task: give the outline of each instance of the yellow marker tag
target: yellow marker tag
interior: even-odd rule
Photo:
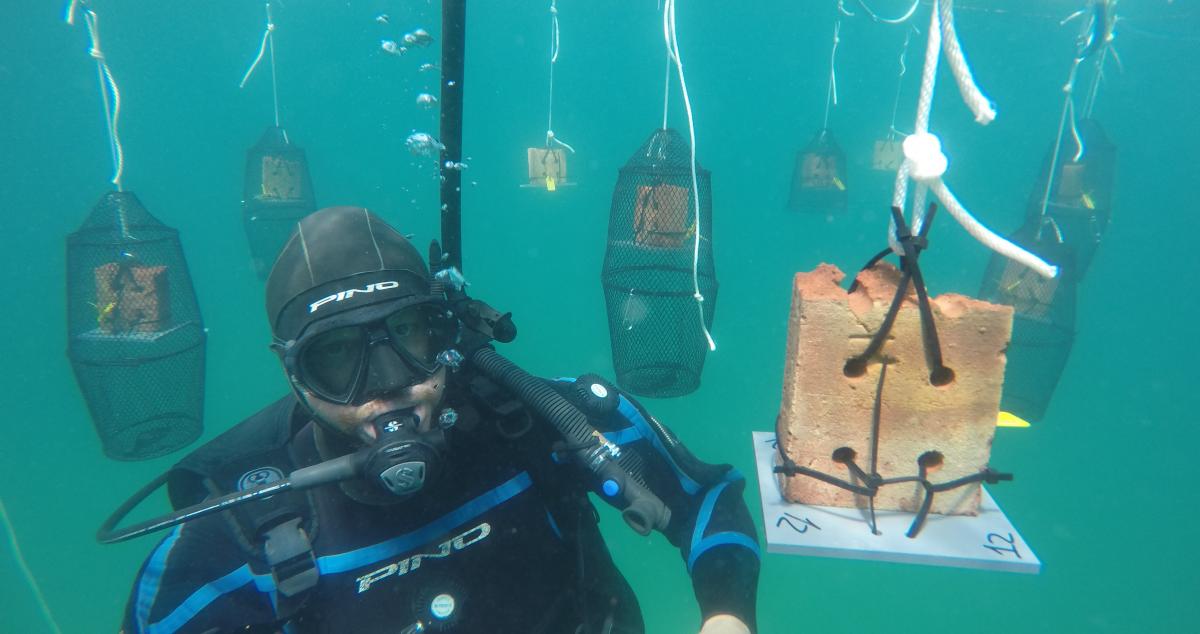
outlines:
[[[546,190],[551,192],[556,191],[556,181],[553,176],[547,175],[545,179]]]
[[[1094,201],[1090,195],[1085,193],[1080,196],[1082,204],[1088,209],[1091,210],[1095,210],[1095,205]]]
[[[839,190],[844,191],[846,190],[846,187],[842,181],[838,177],[834,176],[832,180],[834,184]]]
[[[999,427],[1022,428],[1028,428],[1032,425],[1027,421],[1015,415],[1008,412],[1000,411],[998,415],[996,426]]]

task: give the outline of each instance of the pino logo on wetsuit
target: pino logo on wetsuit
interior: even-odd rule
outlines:
[[[357,593],[365,593],[372,585],[381,580],[393,576],[403,576],[418,569],[424,559],[443,558],[449,557],[453,552],[460,551],[488,537],[491,531],[490,523],[484,522],[438,545],[437,552],[416,554],[373,571],[357,578],[358,586]]]
[[[314,312],[319,308],[325,304],[332,302],[340,302],[351,298],[356,294],[363,294],[372,293],[378,290],[388,290],[397,288],[400,285],[395,281],[386,281],[382,282],[372,283],[361,289],[351,289],[343,291],[330,295],[310,304],[309,310],[310,314]]]

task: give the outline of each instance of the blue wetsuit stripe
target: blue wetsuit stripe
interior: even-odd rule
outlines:
[[[743,478],[737,470],[732,470],[726,474],[725,479],[707,492],[703,501],[697,517],[690,545],[687,566],[690,575],[699,556],[714,547],[731,544],[744,546],[751,549],[758,557],[760,553],[757,543],[752,539],[740,533],[730,532],[721,532],[708,537],[704,537],[717,501],[722,491],[732,482]]]
[[[736,545],[749,549],[757,558],[761,558],[759,545],[751,538],[741,533],[726,531],[709,536],[694,546],[689,556],[688,567],[689,575],[700,555],[716,547],[724,545]]]
[[[528,472],[522,472],[508,481],[474,499],[448,514],[417,530],[380,543],[336,555],[329,555],[318,558],[318,568],[321,574],[332,574],[344,572],[396,556],[439,537],[455,527],[500,505],[529,488],[532,482]]]
[[[639,432],[663,456],[674,472],[684,490],[690,495],[694,495],[701,490],[701,486],[681,470],[663,444],[657,433],[652,430],[650,426],[636,406],[625,397],[621,395],[618,412],[630,422]]]
[[[527,472],[522,472],[506,482],[468,502],[454,511],[415,531],[381,543],[340,554],[321,557],[317,559],[319,574],[335,574],[392,557],[436,538],[451,529],[500,505],[529,488],[533,482]],[[144,629],[145,634],[170,634],[176,631],[206,607],[221,596],[237,590],[252,581],[259,592],[268,593],[276,590],[273,578],[269,575],[255,575],[246,564],[194,591],[183,603],[162,620]],[[152,570],[157,570],[152,588],[156,591],[166,553],[162,553],[162,561],[154,568],[159,556],[157,550],[143,578],[144,585]],[[145,623],[140,618],[143,586],[139,586],[139,623]],[[170,537],[177,537],[178,530]]]
[[[201,587],[165,618],[147,628],[146,634],[171,634],[178,630],[210,604],[225,594],[232,592],[254,580],[254,576],[251,572],[248,565],[244,565]]]
[[[143,573],[138,585],[135,622],[139,632],[145,632],[149,624],[150,613],[159,590],[168,557],[184,526],[180,525],[173,529],[154,551]]]

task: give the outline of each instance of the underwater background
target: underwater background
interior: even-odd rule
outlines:
[[[1044,565],[1038,576],[764,553],[758,609],[760,631],[1195,632],[1200,618],[1195,450],[1200,439],[1197,357],[1200,129],[1195,110],[1200,91],[1200,9],[1193,0],[1126,0],[1116,38],[1122,69],[1111,63],[1095,111],[1119,151],[1113,220],[1080,292],[1075,347],[1044,421],[1028,429],[997,429],[991,464],[1017,478],[989,489]],[[750,432],[773,429],[779,405],[792,274],[828,261],[852,271],[884,245],[892,176],[870,170],[870,144],[888,131],[904,28],[844,17],[838,54],[839,101],[829,121],[850,160],[850,210],[830,217],[785,209],[795,153],[822,124],[835,4],[833,0],[734,2],[680,0],[677,31],[694,111],[699,161],[713,176],[713,245],[720,288],[713,331],[719,349],[708,356],[699,390],[683,398],[643,402],[703,460],[732,463],[750,477],[745,498],[762,530]],[[65,241],[108,187],[111,170],[96,73],[84,28],[63,24],[63,3],[0,1],[0,268],[4,300],[0,318],[0,494],[30,567],[63,632],[115,632],[136,571],[156,539],[99,547],[94,530],[121,501],[184,454],[130,464],[105,459],[66,358]],[[526,149],[545,142],[549,0],[470,0],[468,8],[463,193],[464,268],[474,294],[514,316],[521,335],[499,350],[536,375],[613,374],[599,274],[616,171],[661,122],[665,48],[656,2],[560,0],[561,51],[555,75],[554,131],[579,151],[568,158],[575,187],[524,190]],[[251,266],[240,214],[245,153],[272,121],[270,81],[263,67],[242,91],[237,87],[263,36],[263,3],[254,1],[148,2],[96,0],[107,60],[121,89],[126,184],[158,219],[179,230],[208,331],[204,438],[210,438],[284,393],[285,378],[269,349],[261,285]],[[436,73],[417,71],[422,62],[438,63],[437,45],[398,57],[380,51],[380,41],[422,26],[439,38],[440,8],[437,2],[287,0],[274,11],[282,124],[307,152],[318,205],[366,205],[424,246],[439,234],[436,161],[410,155],[403,143],[412,130],[437,132],[437,114],[416,106],[418,92],[438,93]],[[1079,24],[1058,22],[1084,5],[1078,0],[963,0],[957,10],[958,32],[977,80],[1000,114],[989,127],[976,126],[947,73],[941,75],[931,123],[952,162],[946,180],[979,219],[1001,234],[1017,228],[1055,130]],[[641,539],[606,510],[608,543],[639,596],[650,632],[697,632],[700,622],[683,562],[661,535]],[[931,291],[976,294],[989,254],[946,216],[934,226],[923,268]],[[0,632],[49,632],[9,543],[0,544]],[[898,127],[911,129],[924,35],[912,41]],[[669,121],[686,135],[686,121],[675,83]],[[880,13],[899,14],[908,1],[874,0]],[[925,31],[928,6],[913,21]],[[166,508],[160,497],[143,515]]]

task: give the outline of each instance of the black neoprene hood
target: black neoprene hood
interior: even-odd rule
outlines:
[[[373,319],[380,312],[399,305],[430,300],[431,281],[427,267],[416,248],[400,233],[366,209],[358,207],[329,207],[310,214],[299,222],[277,259],[266,283],[266,309],[273,333],[279,341],[294,340],[310,323],[336,316],[340,322],[362,315],[362,321]]]

